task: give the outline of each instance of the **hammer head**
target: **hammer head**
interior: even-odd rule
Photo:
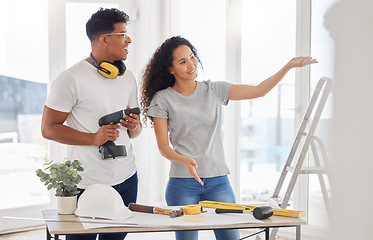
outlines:
[[[173,218],[181,216],[184,214],[183,208],[180,208],[180,210],[172,210],[169,214],[170,217]]]

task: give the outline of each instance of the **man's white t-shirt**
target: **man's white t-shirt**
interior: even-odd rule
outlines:
[[[125,74],[114,79],[108,79],[98,73],[96,68],[85,60],[82,60],[61,73],[51,84],[50,92],[46,102],[46,106],[52,109],[63,112],[69,113],[66,123],[68,126],[81,132],[96,133],[100,127],[98,122],[101,117],[110,113],[125,109],[127,105],[131,107],[138,107],[137,88],[137,83],[131,71],[126,70]],[[114,159],[102,159],[97,146],[86,146],[68,145],[67,156],[68,160],[80,160],[85,170],[79,174],[82,176],[82,180],[78,187],[84,189],[93,184],[99,183],[112,186],[121,183],[133,175],[136,171],[135,158],[133,154],[133,148],[126,128],[121,127],[119,137],[115,142],[116,145],[126,145],[127,157],[117,157]]]

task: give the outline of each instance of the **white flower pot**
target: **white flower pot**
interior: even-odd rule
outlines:
[[[76,195],[74,196],[57,196],[57,210],[58,214],[74,214],[75,209],[76,211],[77,201],[77,197]]]

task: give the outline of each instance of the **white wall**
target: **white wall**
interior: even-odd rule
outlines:
[[[372,92],[373,88],[372,70],[373,62],[373,2],[369,0],[342,0],[334,5],[326,15],[326,24],[336,43],[334,101],[333,156],[331,175],[332,203],[332,235],[329,239],[347,240],[354,239],[372,239],[372,221],[373,209],[371,203],[373,199],[373,176],[372,172],[373,166],[372,147],[373,125],[373,96]]]
[[[128,27],[131,35],[132,43],[130,49],[130,54],[127,66],[135,75],[140,87],[142,72],[148,61],[156,49],[166,38],[168,34],[167,15],[167,4],[168,0],[137,0],[133,2],[133,9],[128,13],[131,19],[131,22]],[[153,205],[160,204],[165,204],[164,199],[164,194],[167,178],[168,180],[169,161],[163,158],[159,153],[155,138],[154,131],[150,126],[149,120],[148,125],[137,138],[133,140],[134,152],[138,169],[139,185],[138,202],[144,204],[149,204]]]

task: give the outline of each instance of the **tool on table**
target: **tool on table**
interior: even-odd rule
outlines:
[[[255,218],[259,220],[263,220],[268,218],[272,216],[273,215],[273,211],[272,207],[268,206],[259,206],[254,208],[253,213],[254,218]],[[244,210],[242,209],[232,209],[216,208],[215,212],[218,214],[223,213],[244,213]]]
[[[242,209],[228,209],[220,208],[216,208],[215,211],[215,213],[219,214],[222,213],[244,213],[244,210]]]
[[[139,115],[143,110],[156,106],[158,105],[156,104],[157,105],[147,107],[142,109],[138,107],[127,109],[120,110],[116,112],[108,114],[100,118],[98,122],[100,127],[104,125],[113,124],[117,124],[122,120],[126,120],[122,117],[125,115],[129,116],[131,113]],[[118,146],[112,141],[107,141],[106,143],[100,146],[99,147],[99,151],[101,154],[102,159],[106,159],[111,158],[115,159],[115,157],[123,156],[127,156],[127,154],[126,149],[124,145],[118,145]]]
[[[187,205],[183,207],[184,214],[187,215],[196,215],[202,213],[203,211],[201,206],[197,204],[193,205]]]
[[[258,219],[259,220],[263,220],[268,218],[272,216],[273,215],[273,211],[272,207],[268,206],[259,206],[257,207],[256,207],[252,210],[254,218]],[[225,213],[244,213],[244,210],[242,209],[232,209],[216,208],[215,212],[218,214]]]
[[[202,222],[206,220],[206,216],[202,214],[200,214],[204,212],[201,206],[197,204],[193,205],[188,205],[183,207],[184,213],[184,215],[183,220],[187,222]]]
[[[253,209],[253,215],[256,219],[261,220],[266,219],[272,216],[273,214],[273,208],[269,206],[260,206]]]
[[[130,203],[128,207],[131,211],[134,211],[146,213],[159,214],[168,215],[172,218],[178,217],[183,215],[184,213],[184,212],[183,208],[180,208],[180,210],[176,210],[161,208],[150,206],[143,205],[132,203]]]
[[[228,203],[212,201],[200,201],[199,204],[203,207],[212,208],[217,209],[215,208],[226,209],[238,209],[243,211],[244,212],[252,212],[258,206],[247,205]],[[292,217],[300,218],[305,216],[305,212],[301,211],[285,209],[273,208],[273,215],[279,216]]]

